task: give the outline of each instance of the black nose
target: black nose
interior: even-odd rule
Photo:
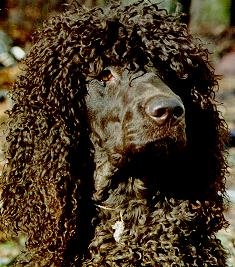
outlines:
[[[167,123],[168,124],[175,125],[181,121],[184,117],[185,113],[185,110],[182,102],[178,99],[174,97],[155,97],[148,101],[145,108],[146,112],[149,116],[155,120],[158,125],[163,125]]]

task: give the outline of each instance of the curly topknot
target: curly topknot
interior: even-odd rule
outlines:
[[[113,4],[106,8],[96,8],[89,10],[83,7],[73,8],[45,23],[43,28],[35,38],[35,43],[25,61],[25,71],[19,78],[14,88],[13,95],[14,106],[10,114],[8,130],[6,158],[8,162],[1,179],[3,204],[0,226],[13,233],[27,233],[27,251],[15,266],[71,266],[75,262],[82,259],[93,232],[90,222],[95,215],[95,208],[92,202],[94,165],[93,160],[93,150],[89,137],[85,100],[87,79],[88,75],[94,77],[107,66],[122,66],[134,71],[141,70],[145,71],[148,65],[154,66],[165,83],[176,91],[180,91],[189,110],[187,120],[191,122],[187,129],[189,156],[189,164],[193,172],[193,179],[198,180],[198,189],[201,193],[201,201],[213,201],[213,207],[205,208],[215,222],[211,233],[215,232],[227,223],[222,214],[224,208],[223,197],[225,193],[225,177],[227,173],[227,166],[224,150],[227,134],[227,127],[217,110],[214,98],[214,88],[217,84],[213,70],[208,61],[208,51],[193,41],[185,25],[179,23],[178,18],[168,15],[156,5],[142,1],[129,6]]]

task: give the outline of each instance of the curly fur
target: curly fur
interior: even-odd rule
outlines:
[[[208,61],[208,51],[192,39],[185,25],[179,23],[178,18],[168,15],[154,4],[141,2],[128,6],[113,4],[106,8],[96,8],[89,10],[82,7],[72,9],[50,20],[36,37],[34,45],[25,62],[25,72],[19,78],[13,93],[14,106],[10,114],[7,155],[8,163],[1,178],[3,204],[0,226],[12,234],[23,233],[27,236],[26,249],[16,261],[15,266],[85,266],[89,267],[108,266],[226,266],[226,253],[215,235],[218,230],[227,225],[223,215],[225,207],[225,179],[227,172],[225,145],[227,138],[227,126],[217,110],[214,93],[217,82],[213,70]],[[118,146],[116,141],[121,135],[120,119],[124,111],[123,103],[114,111],[115,98],[111,99],[111,104],[94,111],[91,98],[100,72],[108,66],[113,66],[139,77],[126,78],[130,94],[129,100],[137,94],[129,84],[142,78],[152,70],[183,102],[186,110],[185,124],[171,129],[165,127],[160,135],[153,136],[157,141],[133,150],[133,139],[128,147]],[[114,226],[117,222],[125,224],[120,241],[113,240]],[[146,139],[146,130],[140,125],[138,129]],[[119,86],[117,90],[117,99],[123,96],[123,90],[118,96]]]

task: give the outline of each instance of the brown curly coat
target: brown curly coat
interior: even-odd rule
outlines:
[[[81,7],[72,9],[46,23],[35,39],[35,43],[25,62],[25,73],[18,79],[13,92],[14,106],[10,114],[7,155],[8,162],[1,180],[3,203],[0,227],[12,233],[23,233],[27,235],[26,249],[16,261],[15,266],[113,266],[199,266],[226,266],[226,254],[219,241],[215,236],[216,232],[227,224],[223,214],[225,206],[225,177],[227,173],[227,165],[225,155],[225,144],[227,136],[227,128],[216,107],[214,89],[217,84],[213,70],[208,61],[208,52],[192,39],[185,25],[178,23],[178,18],[168,15],[154,4],[141,2],[128,6],[113,4],[106,8],[85,9]],[[149,92],[144,86],[134,91],[132,84],[152,84],[151,97],[157,98],[153,86],[159,77],[166,85],[155,88],[168,88],[170,96],[174,95],[185,108],[185,117],[174,129],[170,126],[154,127],[151,121],[136,103],[130,106],[131,100],[148,98]],[[105,77],[99,77],[110,66],[116,70]],[[149,72],[153,73],[153,81],[143,80]],[[117,93],[112,98],[108,94],[115,89]],[[97,93],[104,103],[96,102]],[[104,163],[105,167],[102,173],[98,167]],[[124,111],[132,108],[132,116]],[[120,79],[112,84],[112,77]],[[123,132],[133,130],[133,135]],[[134,122],[130,130],[127,126]],[[121,138],[128,135],[129,139]]]

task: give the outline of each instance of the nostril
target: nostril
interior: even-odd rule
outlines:
[[[176,106],[173,110],[173,115],[176,119],[177,118],[181,117],[184,113],[184,108],[181,106]]]
[[[160,118],[165,116],[165,114],[166,116],[168,112],[167,108],[155,108],[157,109],[153,110],[152,115],[153,116],[156,118]]]

